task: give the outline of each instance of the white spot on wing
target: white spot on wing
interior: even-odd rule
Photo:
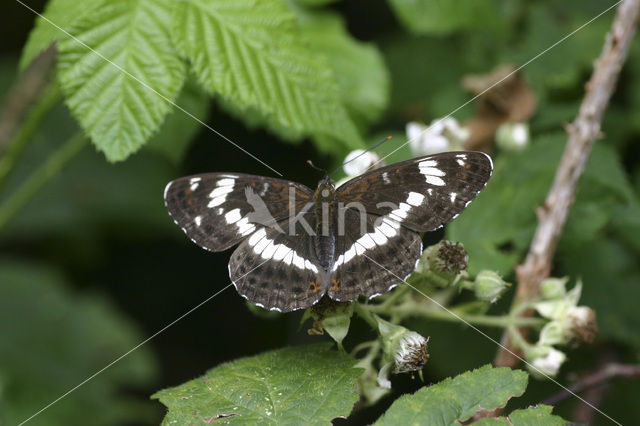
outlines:
[[[240,211],[241,210],[237,208],[232,210],[225,214],[225,219],[227,223],[228,224],[232,224],[238,222],[242,217]]]
[[[425,196],[419,193],[415,192],[409,192],[409,195],[406,202],[411,205],[414,206],[420,206],[424,200]]]
[[[195,225],[199,227],[201,225],[202,217],[203,216],[199,215],[194,218]]]
[[[429,175],[425,175],[426,181],[429,184],[436,186],[444,186],[445,184],[444,180],[439,177]]]
[[[261,240],[266,236],[266,232],[264,228],[262,228],[251,236],[248,241],[248,244],[253,247]]]
[[[385,184],[391,184],[391,182],[388,176],[388,172],[383,172],[382,174],[382,178]]]
[[[225,178],[220,180],[215,184],[219,187],[226,186],[233,186],[235,181],[235,179],[231,178]]]
[[[233,186],[224,186],[222,187],[216,187],[209,195],[210,198],[215,198],[220,196],[225,195],[225,199],[227,194],[233,191]]]
[[[452,203],[454,203],[457,196],[457,193],[453,192],[450,195],[451,204]]]

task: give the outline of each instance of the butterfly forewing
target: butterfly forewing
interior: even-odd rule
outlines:
[[[379,215],[388,215],[408,228],[422,232],[435,230],[452,220],[471,202],[485,185],[492,173],[492,160],[485,154],[480,152],[464,151],[442,153],[401,162],[369,172],[347,182],[337,189],[339,200],[345,204],[356,202],[362,204],[368,213]]]
[[[291,208],[296,214],[308,203],[313,194],[312,190],[301,184],[279,179],[244,174],[210,173],[185,177],[172,181],[165,187],[165,203],[172,218],[195,243],[206,249],[213,251],[221,251],[233,246],[263,226],[270,226],[289,217]]]

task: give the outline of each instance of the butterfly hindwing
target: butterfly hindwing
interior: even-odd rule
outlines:
[[[169,183],[165,189],[165,203],[172,218],[195,243],[206,249],[213,251],[221,251],[233,246],[263,226],[268,226],[289,216],[290,207],[297,213],[306,205],[313,195],[313,191],[301,184],[279,179],[243,174],[209,173],[179,178]],[[294,206],[289,205],[290,199]]]
[[[330,285],[327,292],[330,298],[340,301],[354,301],[361,294],[369,298],[385,293],[398,285],[412,273],[422,252],[422,242],[418,233],[402,226],[396,221],[387,216],[366,215],[364,227],[360,224],[360,214],[354,210],[350,209],[344,213],[345,223],[345,236],[337,236],[336,253],[336,261],[333,266]]]
[[[306,232],[300,232],[299,228],[290,234],[287,229],[289,224],[283,224],[280,230],[272,227],[261,228],[244,241],[232,254],[229,264],[229,275],[238,292],[253,304],[264,308],[286,312],[307,307],[316,303],[325,293],[326,287],[319,278],[320,271],[313,247],[314,239]],[[305,218],[313,223],[313,214],[306,214]]]
[[[412,230],[423,232],[435,230],[452,220],[471,202],[485,185],[491,175],[492,165],[491,158],[482,152],[465,151],[463,152],[447,152],[405,161],[371,171],[349,181],[337,188],[338,200],[345,204],[356,202],[362,204],[367,212],[376,215],[388,215]]]

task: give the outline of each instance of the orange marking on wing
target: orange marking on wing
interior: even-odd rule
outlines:
[[[464,168],[467,170],[469,170],[471,168],[470,164],[464,164]]]
[[[333,279],[335,280],[332,280],[333,284],[332,289],[336,291],[339,290],[339,286],[340,282],[339,278],[338,280]]]
[[[310,282],[310,287],[314,292],[318,292],[320,288],[320,287],[317,280],[313,280],[315,281]]]

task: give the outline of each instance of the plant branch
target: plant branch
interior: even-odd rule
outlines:
[[[619,5],[610,32],[607,36],[600,56],[595,63],[593,73],[586,87],[586,92],[577,117],[567,128],[569,139],[549,193],[542,207],[538,209],[538,225],[529,250],[524,263],[516,268],[518,281],[514,305],[525,302],[537,296],[541,281],[549,275],[555,250],[576,194],[578,183],[594,141],[599,137],[602,118],[615,87],[620,71],[627,57],[629,46],[634,35],[640,9],[640,0],[624,0]],[[520,360],[501,347],[494,361],[494,365],[516,367]],[[506,333],[502,340],[508,349],[516,352]],[[526,311],[523,316],[531,315],[531,311]]]
[[[562,401],[576,393],[579,393],[596,386],[604,384],[612,379],[621,377],[631,379],[640,379],[640,365],[633,365],[614,363],[606,365],[599,370],[583,377],[577,382],[566,390],[563,390],[543,401],[542,404],[552,405],[556,405]]]
[[[0,154],[4,151],[17,133],[23,118],[34,101],[40,98],[41,93],[46,89],[48,81],[54,65],[56,56],[56,51],[55,47],[51,46],[34,59],[33,63],[24,71],[15,85],[9,89],[5,102],[0,113]]]
[[[0,206],[0,231],[4,228],[9,221],[18,213],[49,180],[58,174],[77,153],[86,145],[87,139],[84,134],[79,133],[69,139],[48,158],[36,171],[32,173],[18,189],[9,195],[5,201]]]
[[[56,82],[52,81],[45,89],[37,103],[32,106],[21,126],[12,140],[7,142],[5,151],[0,154],[0,190],[2,190],[8,176],[29,141],[31,141],[38,130],[43,119],[51,109],[51,108],[57,104],[61,97],[60,89]]]
[[[531,327],[541,327],[547,322],[543,319],[539,318],[518,318],[514,316],[507,315],[503,316],[479,315],[474,315],[468,314],[454,310],[446,310],[410,301],[397,306],[389,307],[382,305],[366,305],[362,307],[370,312],[390,315],[404,318],[414,316],[449,322],[461,322],[461,320],[469,324],[502,328],[506,328],[510,326],[522,327],[526,326]]]

